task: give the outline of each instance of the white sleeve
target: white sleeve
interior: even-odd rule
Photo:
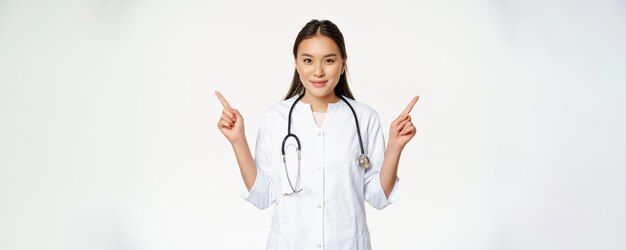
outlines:
[[[364,189],[364,198],[371,206],[377,209],[382,209],[389,205],[397,200],[397,194],[399,179],[397,177],[389,198],[386,197],[380,182],[380,173],[385,155],[385,141],[383,132],[378,115],[374,110],[373,113],[370,117],[370,121],[368,122],[367,135],[366,153],[370,160],[370,167],[365,170]]]
[[[255,161],[257,169],[257,173],[255,181],[252,188],[249,191],[244,187],[241,195],[243,199],[251,203],[262,210],[274,203],[275,199],[274,193],[271,187],[272,180],[269,176],[272,162],[271,159],[271,149],[269,141],[270,137],[269,131],[271,124],[269,124],[270,120],[267,112],[266,112],[260,125],[256,141],[255,156]]]

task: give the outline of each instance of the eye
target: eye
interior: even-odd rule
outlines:
[[[302,61],[308,64],[312,62],[313,61],[309,58],[306,58]]]
[[[336,61],[333,59],[327,59],[324,61],[328,64],[332,64]]]

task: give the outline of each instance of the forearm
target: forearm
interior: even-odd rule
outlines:
[[[249,192],[255,182],[257,173],[256,164],[253,158],[246,138],[244,137],[239,140],[231,144],[235,153],[240,170],[241,175],[245,185]]]
[[[392,191],[396,181],[397,177],[397,172],[400,158],[402,150],[402,148],[394,147],[388,147],[385,153],[385,157],[383,163],[380,175],[380,182],[386,197],[388,198]]]

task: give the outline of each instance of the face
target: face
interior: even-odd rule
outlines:
[[[338,46],[332,39],[322,35],[318,35],[301,41],[298,47],[295,62],[300,79],[304,86],[305,90],[305,98],[317,98],[325,100],[338,99],[334,93],[334,89],[345,69],[345,60],[343,60]]]

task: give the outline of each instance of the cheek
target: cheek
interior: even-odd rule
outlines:
[[[308,80],[307,80],[310,76],[310,74],[306,69],[298,68],[298,75],[300,79],[301,83],[302,82],[306,87],[308,83]]]
[[[337,66],[333,65],[334,66],[329,67],[327,71],[328,72],[333,76],[338,78],[341,74],[341,66]]]
[[[309,67],[300,66],[302,65],[297,65],[296,68],[298,72],[299,75],[301,76],[305,76],[310,74],[310,69],[307,68]]]

